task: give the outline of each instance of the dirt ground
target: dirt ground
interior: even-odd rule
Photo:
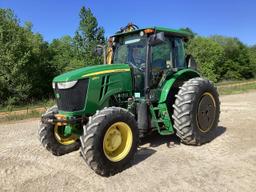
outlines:
[[[246,191],[251,192],[256,190],[256,92],[250,92],[250,93],[226,96],[221,97],[221,118],[215,139],[211,142],[202,146],[197,147],[180,144],[177,138],[173,136],[162,137],[154,135],[144,140],[136,156],[133,166],[118,174],[108,178],[104,178],[97,175],[86,166],[78,151],[61,157],[55,157],[42,148],[37,138],[37,132],[38,120],[29,120],[6,124],[0,124],[0,191],[116,191],[223,191]],[[168,147],[168,143],[173,141],[175,146]]]

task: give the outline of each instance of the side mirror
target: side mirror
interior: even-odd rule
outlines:
[[[95,49],[94,54],[97,56],[102,56],[103,54],[104,60],[104,64],[106,64],[106,52],[105,48],[106,50],[105,45],[97,45]]]
[[[156,45],[163,43],[165,40],[164,32],[159,32],[161,33],[157,33],[150,36],[149,40],[149,44],[153,46]]]
[[[97,45],[97,46],[94,51],[94,54],[98,56],[102,56],[103,54],[103,47],[101,47]]]
[[[197,67],[197,64],[193,56],[191,55],[187,55],[186,58],[187,67],[190,68],[195,69],[196,71]]]

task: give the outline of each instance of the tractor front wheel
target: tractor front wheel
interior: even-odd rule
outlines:
[[[122,108],[116,107],[110,107],[97,112],[94,116],[91,117],[88,123],[84,129],[84,134],[80,137],[81,143],[81,152],[82,156],[87,164],[92,169],[98,174],[104,176],[109,176],[117,173],[123,170],[129,166],[132,160],[137,149],[138,141],[138,131],[136,122],[134,117],[131,113],[126,110]]]
[[[174,123],[174,127],[176,131],[176,135],[180,138],[183,143],[187,144],[196,145],[200,145],[210,141],[215,137],[215,133],[218,123],[219,119],[220,107],[219,97],[216,89],[210,81],[199,77],[193,78],[184,83],[180,88],[179,92],[176,96],[175,102],[173,106],[174,110],[173,115]]]
[[[38,131],[39,139],[44,147],[54,155],[58,156],[66,154],[75,151],[79,149],[80,145],[79,137],[73,134],[72,135],[66,136],[63,134],[65,126],[58,126],[57,124],[53,124],[40,122],[39,130]],[[58,113],[58,109],[56,105],[46,111],[46,113],[42,115],[42,118],[53,118],[54,115]]]

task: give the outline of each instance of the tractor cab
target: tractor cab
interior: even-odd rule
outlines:
[[[160,27],[151,27],[140,29],[135,25],[129,23],[127,26],[109,39],[109,45],[107,53],[107,59],[108,64],[118,64],[122,63],[130,65],[133,71],[134,77],[134,90],[142,95],[145,95],[145,88],[150,89],[161,87],[163,82],[172,74],[181,69],[184,69],[189,67],[196,68],[195,63],[192,67],[191,60],[185,54],[184,44],[192,34],[181,30],[176,30]]]

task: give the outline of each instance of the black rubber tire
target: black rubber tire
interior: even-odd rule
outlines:
[[[174,105],[173,104],[174,111],[172,116],[174,121],[174,128],[176,131],[176,135],[180,138],[182,143],[192,145],[200,145],[208,142],[214,139],[219,120],[220,108],[219,96],[217,90],[209,80],[200,77],[196,77],[198,78],[193,78],[184,83],[180,88],[179,93],[174,97],[176,97]],[[198,121],[198,112],[199,104],[203,95],[207,92],[211,94],[213,99],[215,100],[215,106],[213,111],[215,110],[212,115],[212,120],[208,129],[204,131],[200,128]]]
[[[130,166],[135,154],[137,150],[138,142],[139,135],[138,134],[137,124],[135,120],[134,115],[125,109],[118,107],[109,107],[97,112],[94,116],[90,117],[88,124],[84,128],[84,134],[80,137],[81,146],[80,151],[83,158],[88,166],[98,174],[102,176],[110,176],[122,171]],[[106,132],[111,125],[115,123],[120,121],[128,124],[131,129],[133,137],[132,145],[129,152],[125,158],[117,162],[113,162],[108,159],[104,153],[103,148],[103,139]]]
[[[54,134],[54,125],[52,124],[46,124],[41,121],[39,127],[38,131],[39,139],[44,148],[45,148],[49,151],[54,155],[56,156],[60,156],[77,150],[80,148],[80,140],[78,139],[75,143],[68,145],[64,145],[58,142],[55,137]],[[53,116],[53,115],[58,113],[58,109],[57,106],[54,106],[50,108],[42,115],[42,118],[45,118]]]

